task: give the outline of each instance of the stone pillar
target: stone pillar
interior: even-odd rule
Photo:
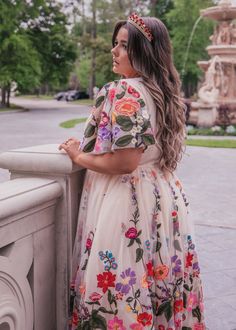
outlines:
[[[77,222],[78,208],[80,196],[82,189],[84,170],[74,165],[68,156],[64,152],[58,151],[58,145],[43,145],[9,151],[0,155],[0,167],[9,170],[11,174],[11,180],[19,178],[41,178],[53,180],[59,183],[63,191],[63,195],[57,207],[56,212],[55,230],[56,234],[56,313],[57,321],[55,325],[56,330],[67,330],[67,319],[69,304],[69,282],[71,278],[71,262],[73,241],[74,241]]]

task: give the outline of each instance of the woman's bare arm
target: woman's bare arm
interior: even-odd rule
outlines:
[[[79,150],[80,142],[72,137],[66,142],[60,145],[59,150],[64,149],[75,164],[79,165],[83,167],[100,173],[109,174],[124,174],[133,172],[137,167],[139,163],[143,150],[142,148],[131,149],[133,148],[116,150],[115,152],[107,153],[99,155],[95,155],[83,152]]]

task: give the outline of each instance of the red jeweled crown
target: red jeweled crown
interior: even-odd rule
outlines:
[[[134,13],[129,16],[128,21],[130,23],[134,26],[140,31],[141,31],[146,38],[151,42],[153,38],[153,36],[150,30],[145,24],[142,18],[140,17],[135,13]]]

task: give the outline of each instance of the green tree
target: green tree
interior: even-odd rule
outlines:
[[[192,29],[193,29],[194,25],[200,14],[200,9],[202,9],[213,5],[213,1],[209,0],[175,0],[173,9],[167,13],[166,17],[170,31],[173,47],[175,64],[179,72],[182,73],[182,80],[184,92],[187,98],[196,91],[197,85],[201,72],[197,65],[197,61],[207,59],[208,55],[205,49],[210,42],[208,37],[212,34],[213,28],[213,22],[201,19],[194,33],[185,68],[183,73],[183,68],[185,61],[187,48]]]

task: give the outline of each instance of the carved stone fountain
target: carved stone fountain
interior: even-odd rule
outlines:
[[[209,61],[199,61],[198,64],[205,74],[204,81],[198,92],[198,100],[194,107],[198,109],[197,125],[200,126],[210,127],[216,124],[222,124],[225,118],[222,117],[227,116],[231,123],[236,123],[236,25],[233,21],[236,17],[236,6],[234,6],[230,0],[221,0],[217,6],[208,8],[201,11],[201,16],[210,19],[217,21],[213,35],[210,38],[212,44],[207,47],[207,51],[211,58]],[[228,112],[222,114],[222,110]]]

